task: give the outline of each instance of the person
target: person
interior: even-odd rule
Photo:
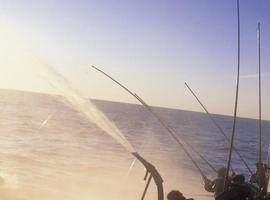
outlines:
[[[204,177],[204,186],[205,190],[209,192],[213,192],[215,197],[219,195],[219,194],[223,192],[225,179],[227,169],[225,167],[221,167],[217,172],[218,177],[212,181]]]
[[[228,190],[219,194],[219,195],[215,197],[215,200],[253,200],[254,198],[254,194],[250,187],[245,183],[245,178],[243,175],[239,174],[237,175],[235,175],[232,179],[232,181],[228,188]]]
[[[260,189],[259,189],[262,196],[266,195],[267,189],[267,179],[266,175],[267,167],[265,164],[261,163],[257,163],[256,166],[256,170],[255,174],[252,175],[250,179],[250,182],[258,184],[258,185]]]
[[[191,198],[186,199],[181,192],[176,190],[173,190],[167,194],[167,199],[170,200],[195,200]]]
[[[245,179],[244,175],[238,174],[233,177],[228,189],[229,190],[222,193],[216,197],[216,200],[253,200],[255,196],[254,196],[255,194],[247,183],[245,183]]]
[[[253,196],[254,194],[249,186],[245,183],[245,179],[244,175],[239,174],[239,175],[234,176],[232,180],[232,185],[231,183],[230,189],[232,192],[232,193],[236,194],[236,198],[234,199],[244,200],[249,199],[253,199]]]

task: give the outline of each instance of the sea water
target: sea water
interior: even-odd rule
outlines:
[[[63,97],[37,93],[23,92],[12,90],[0,90],[0,108],[1,112],[0,121],[0,143],[1,147],[0,158],[0,193],[1,199],[39,200],[84,200],[88,199],[99,200],[140,199],[146,183],[143,179],[145,172],[143,166],[120,144],[96,125],[86,120],[85,116],[65,104]],[[171,190],[180,190],[185,196],[197,199],[213,199],[212,194],[205,192],[203,188],[203,182],[198,172],[180,147],[152,115],[139,105],[94,100],[95,104],[119,129],[137,151],[158,169],[164,180],[165,194]],[[166,120],[176,131],[179,137],[189,142],[217,168],[225,165],[227,158],[229,145],[213,124],[206,114],[194,112],[161,108],[154,108],[156,112]],[[257,142],[258,124],[257,120],[240,118],[237,121],[235,145],[252,169],[254,169],[258,154]],[[215,119],[229,137],[232,126],[232,118],[227,116],[213,115]],[[269,142],[270,122],[263,121],[263,148],[265,161]],[[232,161],[235,172],[245,174],[248,179],[248,172],[235,153]],[[215,175],[209,167],[194,154],[196,160],[207,175],[212,179]],[[157,199],[155,185],[152,181],[146,199]]]

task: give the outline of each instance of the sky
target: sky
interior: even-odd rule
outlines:
[[[135,99],[105,77],[90,68],[91,64],[97,66],[124,84],[131,90],[139,95],[150,105],[204,112],[200,106],[184,85],[184,81],[188,83],[208,109],[210,113],[233,115],[237,64],[237,25],[236,0],[135,0],[60,0],[56,1],[50,0],[45,1],[37,0],[0,0],[0,72],[2,76],[0,80],[0,88],[14,89],[48,93],[58,93],[42,77],[38,75],[36,65],[39,64],[51,66],[69,79],[74,88],[78,89],[85,97],[99,99],[133,103],[138,103]],[[239,104],[238,115],[243,117],[258,118],[258,76],[257,43],[257,23],[261,22],[262,111],[262,119],[270,120],[270,56],[270,6],[270,0],[240,0],[241,34],[241,58]]]

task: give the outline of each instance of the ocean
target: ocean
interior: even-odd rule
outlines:
[[[0,157],[0,195],[2,200],[58,200],[62,199],[69,200],[117,200],[121,199],[136,200],[140,199],[146,183],[143,179],[145,173],[144,168],[126,149],[110,136],[90,121],[85,119],[83,115],[75,110],[60,96],[28,92],[0,89],[0,108],[1,112],[0,121],[0,144],[1,148]],[[93,100],[94,104],[117,126],[133,147],[137,151],[157,168],[164,180],[165,195],[171,190],[179,190],[187,197],[204,200],[213,199],[213,195],[203,190],[203,182],[197,170],[181,148],[153,116],[141,105],[105,101]],[[229,144],[213,124],[206,114],[202,113],[155,107],[153,109],[176,130],[178,137],[187,141],[217,168],[225,166],[228,155]],[[253,119],[237,118],[235,146],[239,151],[253,170],[258,159],[258,121]],[[229,137],[231,133],[233,118],[228,116],[214,115],[212,116]],[[267,160],[267,151],[269,143],[270,121],[263,121],[263,160]],[[249,176],[248,172],[237,156],[233,154],[233,169],[237,172]],[[216,176],[204,162],[189,149],[197,162],[210,179]],[[152,181],[145,199],[157,199],[155,184]]]

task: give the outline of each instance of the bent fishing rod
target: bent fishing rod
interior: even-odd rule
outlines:
[[[195,98],[197,101],[201,106],[204,110],[209,118],[220,132],[229,143],[230,141],[229,139],[223,130],[214,119],[211,115],[208,110],[205,106],[200,100],[193,90],[191,89],[189,85],[185,82],[185,84],[190,92]],[[245,160],[244,159],[243,157],[237,149],[233,145],[233,149],[245,166],[251,175],[252,175],[252,171]]]
[[[180,142],[178,137],[175,135],[177,135],[175,130],[164,121],[149,105],[135,93],[134,94],[136,97],[142,104],[144,106],[148,109],[150,113],[156,117],[159,121],[171,134],[178,143]],[[210,162],[199,153],[191,144],[186,141],[182,139],[186,145],[194,151],[201,159],[207,163],[207,164],[213,171],[217,173],[217,171]],[[182,146],[181,143],[180,145]]]
[[[162,125],[170,134],[182,148],[183,149],[185,153],[197,169],[203,178],[206,178],[206,176],[199,166],[188,151],[184,145],[178,138],[176,135],[175,131],[162,119],[155,113],[151,107],[146,104],[138,95],[132,92],[126,87],[122,84],[106,73],[98,68],[94,66],[90,66],[101,73],[116,83],[130,94],[140,102],[152,115],[158,119],[158,120]],[[213,171],[217,172],[217,171],[208,161],[206,162],[209,166]],[[207,161],[206,160],[200,153],[200,157],[204,160]],[[194,151],[195,153],[199,154],[199,152],[198,151]],[[194,149],[190,144],[191,149],[194,150]]]

